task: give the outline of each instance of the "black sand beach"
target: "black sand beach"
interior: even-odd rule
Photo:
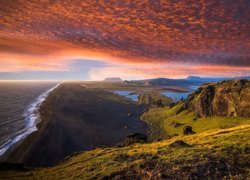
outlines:
[[[89,150],[99,146],[111,146],[115,145],[131,133],[146,133],[147,129],[147,125],[139,119],[141,110],[143,109],[143,105],[139,106],[134,102],[124,97],[116,95],[111,92],[97,88],[91,88],[82,86],[80,83],[64,83],[54,90],[41,105],[40,111],[42,122],[38,124],[38,131],[33,133],[24,140],[18,143],[14,149],[7,153],[8,161],[14,163],[22,163],[28,166],[51,166],[59,162],[69,155],[75,152]]]

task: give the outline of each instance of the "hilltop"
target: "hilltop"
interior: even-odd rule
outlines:
[[[107,82],[123,82],[123,80],[121,78],[117,77],[108,77],[110,78],[106,78],[102,81]]]

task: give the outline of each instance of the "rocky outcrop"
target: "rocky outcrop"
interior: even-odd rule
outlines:
[[[196,113],[197,117],[223,116],[250,117],[250,80],[230,80],[228,81],[224,81],[217,83],[209,83],[205,84],[192,94],[188,98],[185,104],[185,108]]]
[[[191,126],[184,126],[183,130],[183,134],[186,135],[194,134],[195,132],[194,133]]]

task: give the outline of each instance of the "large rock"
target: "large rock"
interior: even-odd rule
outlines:
[[[184,126],[183,131],[184,136],[185,135],[194,134],[194,133],[191,126]]]
[[[197,117],[221,116],[231,116],[246,117],[250,117],[250,80],[230,80],[228,81],[224,81],[217,83],[211,83],[205,84],[192,94],[191,94],[186,102],[185,107],[186,108],[196,113]]]

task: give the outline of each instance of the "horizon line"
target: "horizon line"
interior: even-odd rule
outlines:
[[[113,77],[107,77],[101,80],[91,80],[75,79],[0,79],[0,82],[15,81],[27,81],[25,82],[34,81],[44,81],[48,82],[48,81],[52,82],[65,81],[63,82],[72,81],[90,81],[88,82],[95,81],[103,81],[107,78],[115,78]],[[166,79],[188,79],[189,77],[206,78],[227,78],[231,79],[236,78],[250,78],[250,75],[246,76],[236,76],[232,77],[224,76],[219,77],[217,76],[198,76],[192,75],[194,76],[190,75],[192,76],[188,76],[185,78],[179,78],[159,77],[153,78],[137,79],[134,80],[142,80],[157,79],[163,78]],[[121,77],[122,81],[130,81],[132,80],[123,79]],[[131,79],[133,80],[135,79]]]

